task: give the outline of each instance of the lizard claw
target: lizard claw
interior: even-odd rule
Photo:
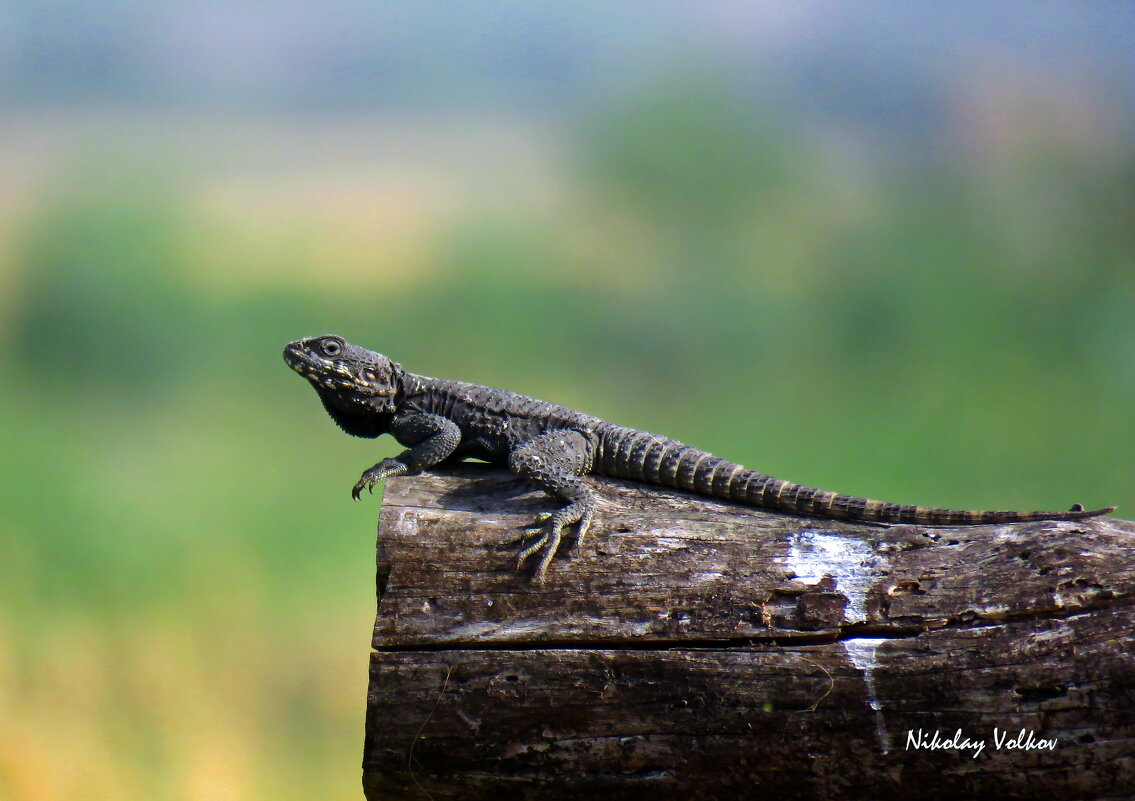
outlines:
[[[374,486],[388,477],[402,475],[408,472],[408,466],[396,459],[388,458],[363,472],[359,480],[352,489],[351,495],[354,500],[358,501],[364,488],[373,495]]]
[[[536,516],[534,523],[524,527],[527,530],[542,529],[543,533],[533,542],[522,549],[518,554],[517,565],[519,570],[529,558],[543,551],[542,555],[533,574],[532,582],[537,585],[542,584],[551,561],[559,547],[564,527],[573,524],[578,524],[576,545],[582,542],[590,526],[593,516],[593,508],[591,504],[577,502],[562,508],[553,513],[545,512]]]
[[[519,570],[522,567],[525,561],[540,550],[547,542],[549,538],[549,532],[545,531],[540,537],[520,551],[517,558],[517,566]],[[528,526],[527,529],[537,528],[534,526]]]
[[[593,517],[593,510],[589,508],[584,511],[579,520],[577,526],[577,534],[574,547],[579,548],[582,544],[589,530]]]

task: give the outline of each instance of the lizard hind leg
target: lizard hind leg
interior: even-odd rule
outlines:
[[[561,542],[563,530],[566,526],[577,525],[576,545],[582,542],[593,519],[596,504],[595,495],[582,477],[591,468],[592,446],[585,434],[572,430],[551,430],[536,436],[515,448],[509,456],[509,470],[537,486],[552,497],[567,502],[553,511],[538,515],[531,528],[539,528],[542,534],[533,542],[521,550],[518,556],[518,566],[538,553],[540,557],[533,574],[533,582],[540,585]]]

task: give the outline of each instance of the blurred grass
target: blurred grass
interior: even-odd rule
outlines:
[[[326,163],[279,181],[258,181],[251,167],[218,207],[209,158],[196,163],[173,145],[78,151],[18,225],[0,322],[10,357],[0,395],[0,564],[0,707],[0,796],[16,799],[295,799],[356,797],[373,593],[373,532],[377,503],[349,504],[346,493],[360,470],[398,447],[344,438],[278,356],[285,341],[330,330],[387,353],[416,371],[509,387],[683,439],[784,478],[894,501],[978,508],[1045,508],[1116,503],[1133,510],[1135,308],[1134,152],[1097,152],[1020,133],[1015,154],[988,171],[977,158],[942,164],[852,163],[822,139],[719,89],[672,86],[584,122],[564,148],[533,146],[508,198],[482,206],[510,155],[492,147],[471,156],[469,173],[444,185],[401,172],[391,195],[380,163],[347,193],[326,194]],[[402,197],[360,216],[338,214],[353,198]],[[428,198],[450,197],[441,215]]]

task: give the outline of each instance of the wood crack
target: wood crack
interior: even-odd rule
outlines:
[[[534,589],[501,539],[542,503],[538,495],[520,499],[516,482],[481,468],[459,467],[434,475],[390,480],[380,525],[380,596],[371,656],[364,783],[369,799],[421,796],[476,801],[564,801],[585,796],[650,801],[663,797],[708,801],[761,794],[784,799],[1025,799],[1130,798],[1135,782],[1135,548],[1135,524],[1110,518],[942,529],[901,526],[882,528],[764,512],[641,485],[595,482],[606,524],[553,562],[543,585]],[[908,732],[920,730],[989,741],[983,754],[904,749]],[[993,730],[1054,740],[1051,750],[996,749]],[[406,769],[413,742],[413,775]]]

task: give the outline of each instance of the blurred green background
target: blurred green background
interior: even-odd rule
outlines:
[[[0,334],[8,354],[0,396],[0,798],[27,801],[86,798],[155,801],[358,798],[378,502],[352,505],[347,492],[361,470],[399,447],[343,437],[279,355],[285,341],[331,331],[387,354],[418,372],[507,387],[678,438],[786,479],[897,502],[975,508],[1065,508],[1073,502],[1135,510],[1135,139],[1135,43],[1123,4],[825,2],[701,3],[214,3],[24,3],[0,12]]]

